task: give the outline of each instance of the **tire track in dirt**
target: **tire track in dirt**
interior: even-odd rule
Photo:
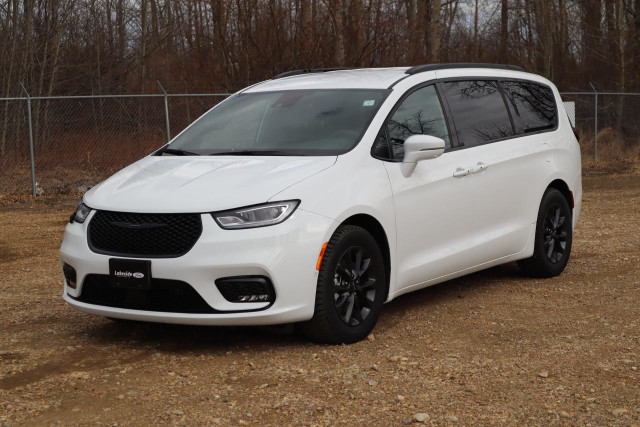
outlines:
[[[53,359],[33,369],[15,374],[6,378],[0,379],[0,389],[8,390],[29,384],[42,381],[54,376],[59,376],[78,371],[88,372],[118,366],[123,366],[135,363],[143,360],[150,356],[150,352],[141,352],[122,358],[113,358],[113,352],[109,351],[90,349],[70,352],[62,356],[57,356]],[[80,363],[84,366],[79,367]]]

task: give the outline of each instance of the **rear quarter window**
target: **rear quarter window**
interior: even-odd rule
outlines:
[[[557,110],[553,91],[547,86],[533,82],[517,81],[501,81],[500,83],[504,91],[514,124],[517,135],[555,129],[557,122]]]

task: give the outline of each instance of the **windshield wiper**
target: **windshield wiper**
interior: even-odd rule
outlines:
[[[217,152],[209,154],[211,156],[235,155],[240,156],[262,156],[260,155],[269,156],[283,156],[292,155],[279,150],[235,150],[231,151]]]
[[[162,150],[160,154],[162,155],[167,154],[179,156],[183,156],[192,155],[198,156],[201,155],[193,152],[192,152],[179,149],[166,148]]]

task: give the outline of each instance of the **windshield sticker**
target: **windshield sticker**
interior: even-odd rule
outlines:
[[[363,106],[366,107],[374,106],[375,102],[375,100],[366,100],[363,102]]]

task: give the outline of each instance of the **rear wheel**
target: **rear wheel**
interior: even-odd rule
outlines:
[[[384,263],[381,252],[374,238],[363,228],[351,225],[343,225],[338,228],[327,245],[318,277],[314,315],[311,320],[301,325],[306,335],[315,341],[335,344],[356,342],[366,337],[371,331],[377,321],[383,301],[386,282]]]
[[[538,213],[533,256],[528,259],[519,261],[518,263],[523,272],[529,275],[537,277],[551,277],[559,275],[567,265],[570,255],[572,244],[572,212],[566,199],[561,192],[556,189],[550,188],[544,193]]]

